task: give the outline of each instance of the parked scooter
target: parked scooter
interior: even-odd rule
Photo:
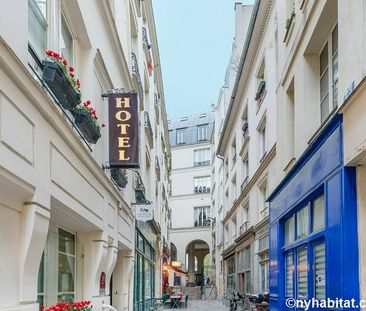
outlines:
[[[233,291],[232,296],[230,300],[230,311],[236,311],[237,309],[237,304],[241,299],[241,297],[239,293],[238,292],[234,292]]]

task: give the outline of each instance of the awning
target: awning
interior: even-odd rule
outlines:
[[[163,267],[168,270],[173,271],[177,273],[182,273],[180,274],[188,275],[188,273],[178,268],[168,264],[165,264]]]

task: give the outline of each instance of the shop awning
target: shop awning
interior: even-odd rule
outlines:
[[[188,275],[188,273],[178,268],[168,264],[166,264],[165,263],[164,268],[170,271],[175,271],[173,272],[180,273],[186,275]]]

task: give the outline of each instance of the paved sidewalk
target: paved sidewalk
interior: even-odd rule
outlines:
[[[224,306],[222,302],[214,301],[208,301],[194,300],[190,300],[188,303],[188,308],[184,310],[189,311],[229,311],[229,308]]]

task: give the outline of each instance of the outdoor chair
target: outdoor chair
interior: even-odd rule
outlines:
[[[156,308],[159,309],[166,309],[168,306],[169,308],[171,303],[170,298],[170,294],[164,294],[162,298],[156,298]]]
[[[181,308],[187,308],[188,306],[188,297],[189,299],[188,293],[185,297],[185,299],[186,300],[182,301],[181,306]]]

